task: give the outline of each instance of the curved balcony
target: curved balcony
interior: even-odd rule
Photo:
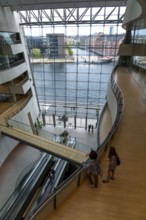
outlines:
[[[124,18],[123,25],[124,28],[127,29],[131,22],[135,21],[138,18],[142,15],[142,7],[139,2],[138,0],[129,0],[127,4],[127,6]]]
[[[146,56],[146,51],[145,44],[121,44],[119,48],[119,50],[118,55],[121,56]]]
[[[19,82],[18,83],[19,78],[17,81],[17,83],[13,83],[13,86],[12,83],[7,83],[3,85],[0,85],[0,93],[3,94],[16,94],[14,95],[20,94],[18,95],[26,94],[31,87],[31,83],[28,77],[25,77],[22,81],[21,78]]]
[[[9,65],[4,65],[0,66],[0,84],[6,83],[7,82],[13,80],[19,76],[23,73],[27,71],[27,66],[24,59],[20,60],[16,62],[14,62]]]
[[[0,53],[2,55],[15,55],[19,53],[22,53],[23,52],[23,48],[21,43],[17,44],[11,44],[13,45],[6,44],[0,45],[1,50]]]
[[[29,79],[28,78],[27,76],[26,78],[21,81],[18,83],[14,85],[10,85],[9,87],[11,92],[11,94],[26,94],[31,87],[31,83]]]
[[[4,111],[1,111],[0,118],[0,124],[6,124],[8,120],[9,119],[15,115],[19,112],[25,107],[32,97],[32,95],[30,91],[29,93],[22,97],[20,97],[16,103],[11,103],[7,102],[6,104],[6,102],[2,103],[1,101],[1,110],[3,107]]]

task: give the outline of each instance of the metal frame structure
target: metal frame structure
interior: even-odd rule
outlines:
[[[79,121],[87,129],[89,123],[97,121],[100,105],[99,103],[102,103],[106,101],[106,86],[110,72],[110,70],[105,70],[102,64],[97,66],[97,71],[93,72],[92,58],[89,52],[88,55],[90,62],[80,73],[80,62],[79,58],[80,56],[78,48],[75,55],[76,60],[74,68],[70,70],[67,70],[68,61],[65,57],[64,62],[64,70],[57,69],[56,59],[49,70],[46,70],[45,63],[41,64],[40,70],[36,70],[34,78],[35,78],[35,85],[40,92],[39,96],[40,104],[42,98],[42,107],[44,104],[43,118],[44,122],[48,121],[55,126],[60,123],[65,127],[71,124],[75,128],[79,126]],[[125,7],[127,1],[117,0],[113,1],[109,0],[93,0],[89,1],[85,0],[53,0],[55,1],[47,0],[0,0],[0,5],[4,7],[9,6],[12,11],[18,11],[20,18],[20,24],[24,29],[29,28],[30,37],[33,38],[34,30],[37,30],[39,36],[44,36],[44,29],[48,29],[48,33],[56,34],[59,27],[63,28],[65,38],[70,37],[69,25],[72,29],[72,30],[76,28],[74,35],[77,40],[80,36],[82,27],[87,28],[88,30],[88,51],[94,50],[97,46],[92,44],[94,37],[93,31],[94,27],[102,27],[103,34],[107,26],[114,26],[116,30],[116,35],[118,35],[118,29],[123,21],[125,11],[120,9]],[[116,56],[117,42],[109,48],[114,51],[114,56]],[[72,103],[68,101],[68,95],[72,93],[74,94]],[[102,52],[105,50],[105,44],[103,43],[100,48]],[[57,121],[57,116],[62,117],[63,121]],[[85,99],[87,103],[82,103],[78,100]],[[62,77],[59,82],[57,77],[62,74]],[[35,68],[35,64],[32,64],[32,72]],[[81,85],[86,85],[81,90]],[[52,84],[55,87],[47,87]],[[67,124],[66,118],[70,118]],[[69,74],[71,77],[69,80]],[[80,95],[81,91],[83,95]],[[99,81],[97,82],[97,77]]]
[[[100,15],[100,14],[104,7],[96,7],[94,11],[93,12],[93,8],[89,7],[91,8],[83,8],[81,13],[79,8],[68,8],[58,9],[38,10],[33,10],[21,11],[19,12],[21,20],[21,25],[58,25],[79,24],[119,24],[123,22],[124,14],[123,12],[122,16],[119,12],[121,7],[111,7],[111,11],[109,8],[109,13],[104,17]],[[118,14],[115,19],[115,14],[114,14],[117,10],[118,8]]]
[[[45,69],[45,64],[43,64],[40,74],[36,72],[37,77],[35,77],[36,83],[36,87],[39,86],[38,89],[39,91],[43,91],[39,96],[40,103],[42,107],[44,106],[43,115],[43,119],[48,123],[54,124],[54,126],[62,124],[65,128],[69,123],[75,128],[81,124],[87,129],[89,123],[91,122],[96,123],[98,116],[96,111],[100,107],[99,102],[103,103],[103,92],[106,97],[106,85],[109,77],[109,73],[105,71],[103,65],[98,65],[98,73],[93,73],[92,70],[92,63],[90,62],[87,68],[84,72],[80,73],[79,51],[77,49],[75,69],[70,72],[65,68],[63,77],[65,77],[58,82],[57,76],[62,73],[57,69],[57,65],[54,58],[54,64],[52,64],[51,71],[48,75],[52,76],[53,81],[51,83],[51,79],[47,79],[47,73]],[[119,6],[111,7],[104,7],[108,1],[104,2],[102,2],[102,7],[70,8],[45,9],[37,10],[33,10],[19,11],[20,17],[20,25],[31,30],[29,32],[33,39],[34,30],[38,29],[38,36],[44,36],[44,29],[50,28],[52,34],[55,34],[57,31],[59,26],[63,28],[64,36],[67,38],[69,35],[68,27],[70,26],[76,28],[76,32],[75,37],[79,39],[80,33],[80,29],[82,26],[87,27],[89,31],[88,42],[90,45],[94,37],[93,38],[92,28],[96,26],[102,26],[104,31],[106,26],[114,25],[117,34],[118,28],[123,21],[124,13],[123,9]],[[87,93],[86,97],[82,98],[88,101],[84,104],[79,102],[79,92]],[[68,96],[71,92],[74,93],[74,99],[73,103],[68,101]],[[74,79],[71,84],[75,86],[72,90],[69,87],[70,83],[69,74],[71,74]],[[95,84],[95,80],[92,80],[97,78],[97,74],[99,79],[98,85],[96,89],[93,85]],[[86,84],[87,86],[86,90],[80,90],[80,84]],[[91,99],[91,93],[96,93],[96,98],[93,102],[93,96]],[[117,44],[115,44],[112,49],[116,51],[114,53],[116,57]],[[54,84],[54,88],[48,88],[46,84],[50,84]],[[48,101],[51,100],[51,96],[52,90],[54,95],[54,101]],[[62,122],[57,120],[58,116],[63,118]],[[65,57],[64,65],[69,65]],[[94,50],[93,46],[89,45],[90,49]],[[68,124],[66,121],[66,117],[69,118]],[[91,61],[90,53],[88,53],[89,59]],[[105,46],[104,44],[101,49],[103,51]],[[35,63],[32,67],[32,69],[35,69]],[[58,89],[60,90],[60,94],[58,96]],[[50,94],[50,99],[49,97],[47,94]],[[60,96],[62,92],[63,96]],[[65,100],[61,102],[59,100]]]
[[[69,8],[94,7],[113,7],[122,6],[126,6],[127,0],[104,0],[106,1],[100,0],[89,0],[91,1],[83,0],[79,0],[81,1],[75,0],[35,0],[0,0],[0,5],[3,7],[7,7],[7,6],[11,7],[11,10],[16,11],[31,10],[48,9],[65,8]]]

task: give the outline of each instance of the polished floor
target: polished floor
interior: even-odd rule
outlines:
[[[112,180],[108,183],[103,183],[102,180],[106,175],[107,171],[107,163],[106,156],[104,157],[102,163],[103,173],[103,178],[100,179],[98,190],[96,191],[88,187],[88,182],[86,181],[76,190],[72,194],[63,204],[48,217],[48,220],[97,220],[95,219],[104,220],[146,220],[146,206],[145,208],[146,200],[146,149],[145,145],[146,139],[146,107],[142,98],[143,95],[140,87],[131,76],[131,74],[124,68],[119,68],[116,75],[116,79],[124,95],[124,102],[125,108],[122,120],[112,140],[109,145],[114,145],[121,159],[121,165],[117,168],[115,181]]]

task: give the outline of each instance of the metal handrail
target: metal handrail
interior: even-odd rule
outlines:
[[[103,142],[104,143],[100,143],[100,134],[99,136],[100,130],[100,124],[106,107],[107,103],[107,101],[101,113],[99,122],[98,131],[98,151],[99,151],[103,148],[104,148],[107,143],[109,142],[118,126],[120,121],[122,117],[124,106],[124,98],[122,92],[114,80],[114,75],[117,67],[115,67],[111,75],[111,79],[110,79],[111,81],[112,89],[116,99],[117,103],[117,114],[115,120],[109,133]]]

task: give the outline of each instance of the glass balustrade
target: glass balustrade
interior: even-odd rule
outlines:
[[[93,146],[90,146],[77,140],[78,139],[74,136],[72,136],[72,132],[70,132],[69,128],[68,130],[64,129],[62,133],[61,131],[59,135],[57,132],[58,132],[56,128],[56,133],[53,133],[49,132],[49,128],[46,129],[44,125],[43,127],[42,124],[37,125],[39,126],[34,126],[33,129],[30,125],[20,122],[11,119],[8,121],[8,125],[19,129],[26,132],[30,133],[34,133],[41,137],[45,139],[59,144],[64,145],[85,153],[89,152],[92,147]],[[42,146],[42,139],[37,138],[39,139],[36,141],[40,142],[40,146]],[[63,152],[64,150],[64,153],[66,149],[60,148],[60,151]],[[36,139],[35,135],[34,138],[32,135],[32,139]],[[25,139],[26,141],[27,139],[27,133]],[[55,148],[55,145],[52,145],[53,148]],[[62,134],[65,132],[67,132],[67,134]],[[56,149],[59,154],[59,148],[58,150]],[[35,140],[34,141],[35,143]]]

